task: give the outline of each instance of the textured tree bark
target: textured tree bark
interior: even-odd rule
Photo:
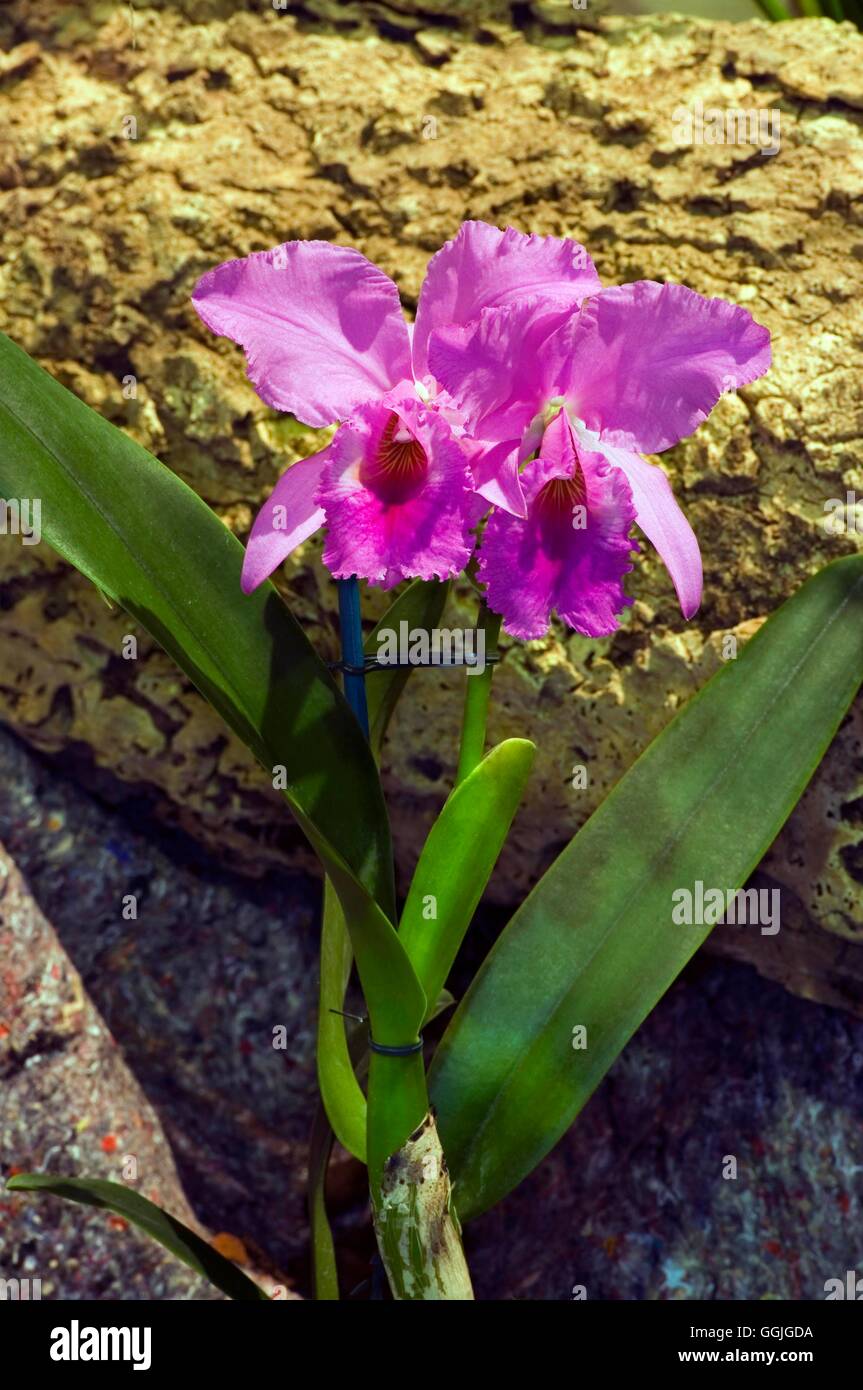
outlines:
[[[191,483],[243,539],[256,509],[286,464],[320,446],[316,434],[264,408],[246,380],[242,352],[202,331],[188,300],[197,276],[214,263],[295,237],[321,237],[355,245],[396,278],[410,313],[430,254],[468,216],[587,243],[605,283],[666,278],[743,303],[774,332],[775,366],[765,381],[721,401],[705,428],[662,458],[703,546],[706,580],[703,611],[685,625],[663,568],[646,544],[630,581],[636,604],[616,638],[589,644],[557,628],[543,644],[506,646],[496,677],[489,738],[529,733],[540,749],[530,791],[490,891],[499,904],[516,902],[671,715],[809,572],[859,544],[859,536],[825,529],[825,505],[863,490],[860,180],[863,172],[863,37],[828,20],[717,25],[675,16],[599,21],[599,31],[574,28],[598,12],[536,2],[524,34],[506,25],[513,6],[444,0],[338,7],[364,37],[360,44],[328,27],[326,0],[308,0],[300,14],[213,0],[145,8],[87,3],[69,7],[16,0],[0,16],[4,79],[0,100],[0,326],[87,401],[137,437]],[[157,648],[140,632],[137,661],[121,657],[129,620],[40,546],[19,546],[7,536],[0,545],[0,719],[110,799],[135,795],[242,869],[257,873],[305,856],[269,783]],[[711,942],[805,995],[863,1012],[863,717],[859,704],[760,872],[783,892],[783,929],[775,941],[721,928]],[[384,760],[402,881],[453,777],[460,702],[448,676],[415,675],[398,712]],[[674,112],[699,98],[723,108],[781,111],[781,152],[768,158],[749,145],[675,143]],[[335,592],[312,541],[286,564],[281,584],[321,652],[335,660]],[[466,595],[456,596],[450,623],[474,621]],[[379,617],[387,596],[369,594],[367,616]],[[126,116],[136,116],[137,139],[123,138]]]

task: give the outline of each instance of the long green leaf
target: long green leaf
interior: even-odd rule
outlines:
[[[374,1037],[380,1044],[401,1044],[417,1036],[425,1011],[425,996],[393,926],[395,900],[389,827],[374,757],[345,701],[302,632],[269,584],[248,598],[240,592],[241,547],[201,500],[145,451],[73,397],[7,339],[0,337],[0,488],[7,496],[40,497],[45,538],[110,597],[128,610],[157,638],[267,766],[286,768],[286,797],[338,894],[362,980]]]
[[[13,1191],[44,1192],[96,1208],[111,1210],[145,1233],[235,1301],[270,1301],[268,1294],[234,1264],[177,1219],[125,1185],[98,1179],[82,1179],[51,1175],[29,1173],[16,1175],[7,1182],[7,1188]]]
[[[433,1013],[458,950],[496,862],[524,790],[534,758],[535,746],[526,740],[512,739],[497,746],[449,797],[431,831],[418,861],[399,928],[399,940],[408,954],[427,1001],[427,1019]],[[355,1157],[365,1161],[366,1104],[350,1058],[343,1020],[334,1010],[341,1009],[352,957],[340,905],[328,885],[325,891],[321,957],[321,987],[318,1032],[318,1073],[323,1102],[337,1138]],[[434,919],[428,917],[426,907],[429,894],[435,899]]]
[[[329,902],[327,954],[321,983],[328,1000],[342,992],[350,962],[343,934],[346,924],[361,980],[375,1041],[388,1045],[400,1045],[417,1035],[425,1015],[425,994],[393,925],[363,888],[346,876],[336,856],[329,856],[327,873],[339,899],[340,913]],[[342,1028],[342,1039],[332,1029],[327,1041],[334,1043],[335,1072],[324,1077],[325,1093],[333,1105],[343,1101],[347,1109],[340,1118],[350,1151],[359,1152],[360,1089],[349,1078],[350,1061]],[[446,601],[446,588],[438,595],[430,585],[419,589],[411,585],[372,632],[370,642],[381,627],[403,619],[417,622],[435,620]],[[410,672],[383,671],[374,674],[384,685],[370,703],[370,723],[378,752],[398,697]]]
[[[324,858],[331,847],[390,918],[395,918],[389,827],[375,762],[346,702],[300,628],[269,583],[247,597],[240,590],[242,547],[204,502],[140,446],[69,393],[6,337],[0,334],[0,496],[41,499],[42,532],[49,543],[154,636],[267,768],[285,767],[288,801]]]
[[[351,942],[339,900],[327,878],[325,882],[321,940],[319,1011],[317,1037],[317,1071],[322,1104],[335,1134],[341,1144],[361,1162],[365,1162],[366,1142],[366,1101],[356,1076],[349,1049],[344,1019],[341,1015],[352,962]]]
[[[759,863],[807,785],[863,679],[863,555],[836,561],[808,582],[766,622],[736,661],[732,661],[688,704],[626,774],[526,899],[489,955],[441,1042],[430,1077],[430,1089],[453,1178],[455,1203],[462,1217],[471,1217],[501,1198],[536,1166],[573,1120],[618,1054],[709,932],[710,926],[674,925],[672,893],[702,884],[728,891],[739,889]],[[579,1027],[586,1029],[586,1048],[577,1047]]]
[[[527,740],[509,739],[494,748],[452,792],[430,832],[417,863],[398,931],[428,1000],[435,1000],[444,984],[499,855],[522,796],[533,762],[536,747]]]
[[[337,1138],[359,1161],[366,1161],[366,1100],[358,1084],[350,1057],[343,1019],[333,1010],[341,1010],[353,957],[342,907],[327,882],[324,895],[317,1056],[322,1101]],[[364,648],[370,656],[378,651],[378,634],[384,629],[396,629],[403,620],[412,628],[431,629],[439,623],[450,585],[437,582],[414,581],[398,596],[367,639]],[[373,753],[379,759],[388,724],[412,670],[408,667],[372,672],[367,679],[370,737]]]
[[[425,1015],[426,996],[394,927],[375,901],[356,880],[338,856],[329,852],[326,863],[327,874],[338,896],[348,928],[366,1003],[373,1037],[381,1045],[398,1046],[411,1041],[418,1033]]]
[[[313,1282],[316,1301],[339,1301],[339,1286],[335,1247],[326,1209],[325,1191],[327,1171],[334,1137],[324,1109],[320,1104],[316,1110],[309,1146],[307,1195],[308,1201]]]

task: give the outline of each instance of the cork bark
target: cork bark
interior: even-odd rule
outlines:
[[[264,408],[246,381],[241,351],[205,332],[188,304],[196,277],[215,263],[300,236],[355,244],[396,280],[410,314],[430,255],[468,217],[581,240],[607,283],[668,278],[743,304],[774,333],[775,367],[764,380],[724,399],[699,434],[662,457],[705,554],[705,602],[695,621],[684,624],[660,561],[646,545],[630,581],[636,604],[616,637],[592,643],[557,628],[545,642],[507,646],[495,679],[491,738],[529,734],[540,745],[536,773],[490,892],[501,905],[517,900],[676,709],[719,667],[731,635],[741,644],[807,575],[861,541],[825,528],[825,503],[863,489],[861,226],[863,175],[863,36],[833,22],[714,24],[678,17],[612,20],[553,4],[307,4],[286,9],[203,0],[153,7],[13,2],[0,13],[0,326],[86,401],[158,454],[244,539],[256,509],[287,462],[317,448],[320,436]],[[109,798],[135,794],[247,872],[304,860],[300,841],[265,778],[159,650],[140,632],[137,661],[121,657],[129,621],[42,546],[0,540],[0,719]],[[774,942],[720,928],[716,943],[803,994],[863,1012],[863,719],[857,707],[760,873],[783,890],[784,929]],[[428,672],[414,676],[393,727],[385,760],[402,886],[452,778],[460,702],[457,677]],[[707,105],[781,112],[781,148],[773,158],[748,145],[674,143],[674,110],[699,98]],[[323,655],[335,656],[335,596],[313,540],[287,563],[279,584]],[[468,591],[456,594],[450,620],[474,623]],[[386,600],[369,593],[366,616],[377,618]],[[586,767],[587,788],[572,786],[577,766]]]

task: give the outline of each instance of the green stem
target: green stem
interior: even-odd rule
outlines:
[[[365,1150],[376,1235],[395,1299],[459,1299],[472,1297],[457,1219],[452,1209],[448,1176],[429,1105],[424,1062],[417,1033],[427,1012],[427,999],[395,930],[375,902],[356,890],[351,879],[333,859],[327,868],[340,902],[328,902],[328,936],[322,954],[321,1009],[339,1008],[331,999],[342,998],[352,953],[355,958],[369,1016],[371,1050],[365,1116]],[[325,1102],[345,1138],[352,1138],[354,1151],[361,1151],[361,1137],[354,1132],[362,1112],[361,1097],[341,1019],[336,1028],[321,1021],[319,1068]],[[317,1293],[321,1298],[337,1298],[334,1251],[323,1202],[330,1127],[322,1125],[311,1154],[316,1161],[310,1192]],[[356,580],[339,582],[343,660],[350,669],[345,674],[345,691],[368,738],[364,677],[360,673],[364,654]],[[384,1048],[418,1048],[398,1055],[376,1050],[375,1043]]]
[[[423,1057],[421,1052],[402,1057],[392,1057],[371,1051],[369,1060],[368,1095],[367,1156],[370,1187],[373,1197],[379,1192],[387,1160],[404,1146],[409,1137],[421,1123],[428,1109],[428,1098]]]
[[[494,665],[487,664],[481,674],[466,674],[466,686],[462,725],[460,750],[455,785],[460,785],[470,774],[482,759],[485,747],[487,719]],[[485,602],[481,601],[479,616],[479,630],[484,633],[486,655],[496,651],[502,618],[489,610]]]
[[[396,1058],[372,1051],[369,1062],[367,1151],[371,1200],[377,1243],[395,1301],[466,1301],[474,1298],[461,1240],[461,1229],[452,1205],[450,1181],[433,1117],[430,1113],[422,1052]]]

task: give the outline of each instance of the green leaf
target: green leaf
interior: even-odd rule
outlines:
[[[153,635],[267,768],[286,767],[287,800],[324,861],[331,848],[391,919],[395,914],[389,827],[375,761],[342,695],[300,628],[269,582],[248,597],[239,589],[243,548],[211,510],[186,485],[137,444],[63,388],[0,333],[0,496],[41,498],[43,535],[50,544]]]
[[[92,1207],[111,1210],[145,1233],[235,1301],[270,1301],[269,1296],[239,1268],[181,1222],[125,1185],[98,1179],[81,1179],[51,1175],[30,1173],[17,1175],[6,1182],[7,1189],[14,1191],[42,1191]]]
[[[379,649],[378,635],[385,629],[398,630],[400,622],[407,622],[409,630],[418,629],[428,631],[438,626],[445,607],[450,589],[449,582],[415,580],[409,584],[389,608],[365,641],[364,648],[366,655],[375,656]],[[413,668],[393,668],[389,670],[381,670],[370,673],[366,678],[371,746],[376,758],[380,757],[383,742],[389,722]],[[427,679],[425,672],[419,672],[418,680]]]
[[[41,498],[43,534],[55,548],[144,625],[189,674],[208,699],[269,768],[286,768],[287,798],[338,894],[361,976],[373,1032],[378,1043],[398,1045],[417,1036],[425,1011],[425,996],[394,929],[395,899],[389,826],[374,757],[340,691],[270,584],[245,597],[240,590],[241,547],[203,502],[177,478],[131,440],[68,393],[9,340],[0,335],[0,493]]]
[[[428,999],[435,1000],[443,987],[506,838],[532,768],[535,746],[527,740],[509,739],[494,748],[452,792],[429,833],[417,864],[399,926],[399,934]],[[424,913],[429,896],[435,899],[436,918],[429,920]]]
[[[467,672],[465,679],[465,691],[458,763],[456,775],[456,786],[460,785],[479,764],[485,749],[487,717],[491,694],[494,664],[490,662],[481,673]],[[478,630],[482,632],[489,657],[497,653],[502,619],[500,615],[492,612],[483,599],[479,605]]]
[[[351,944],[340,903],[328,879],[325,883],[321,941],[320,967],[321,975],[317,1040],[317,1068],[321,1098],[326,1114],[338,1140],[359,1161],[366,1162],[366,1100],[358,1082],[348,1045],[344,1019],[338,1011],[342,1010],[352,962]]]
[[[461,1217],[471,1217],[502,1198],[538,1164],[571,1123],[624,1046],[711,929],[672,924],[672,893],[697,883],[732,891],[744,884],[772,843],[822,758],[863,677],[863,555],[836,561],[809,581],[767,621],[741,654],[710,681],[643,754],[551,867],[511,920],[478,974],[442,1040],[429,1079]],[[587,1049],[574,1050],[573,1030],[580,1025],[587,1029]]]
[[[325,1194],[326,1176],[333,1140],[333,1132],[323,1107],[319,1105],[316,1110],[309,1147],[308,1170],[308,1199],[313,1282],[316,1301],[339,1301],[339,1288],[335,1249],[326,1209]]]
[[[426,1009],[426,996],[394,927],[378,906],[334,853],[327,856],[327,874],[337,894],[347,923],[367,1006],[372,1035],[377,1043],[386,1046],[399,1046],[412,1041],[418,1035]]]

